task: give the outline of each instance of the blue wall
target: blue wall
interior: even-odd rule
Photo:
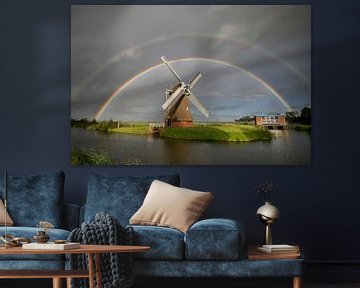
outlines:
[[[277,1],[276,3],[312,4],[313,19],[312,92],[313,123],[312,144],[313,165],[307,166],[170,166],[82,168],[70,167],[70,5],[97,3],[93,1],[0,0],[0,114],[1,132],[0,143],[0,171],[7,170],[10,175],[23,175],[63,168],[66,174],[65,200],[69,202],[81,204],[85,201],[88,175],[93,172],[116,175],[149,175],[178,172],[182,178],[182,186],[214,192],[216,198],[206,215],[237,218],[245,222],[251,243],[261,243],[263,228],[256,218],[256,210],[263,202],[255,196],[252,187],[255,180],[268,179],[280,185],[280,192],[274,197],[274,201],[281,211],[282,217],[273,229],[275,242],[301,244],[308,260],[360,260],[360,250],[356,248],[360,238],[357,210],[360,200],[360,190],[356,172],[359,158],[358,143],[354,138],[357,133],[358,126],[351,123],[358,120],[358,100],[360,93],[358,60],[360,49],[360,6],[357,0],[307,1]],[[122,4],[118,1],[106,1],[110,4]],[[259,1],[239,2],[251,4]],[[273,4],[270,0],[261,4]]]

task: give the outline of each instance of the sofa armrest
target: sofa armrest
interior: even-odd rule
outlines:
[[[85,205],[84,205],[80,207],[79,212],[79,224],[83,223],[85,220]]]
[[[64,204],[63,209],[63,228],[70,231],[78,227],[79,227],[79,206],[74,204]]]
[[[186,233],[185,238],[185,258],[189,260],[235,260],[239,258],[242,253],[245,240],[245,228],[239,221],[231,219],[217,218],[212,219],[207,219],[196,222]]]

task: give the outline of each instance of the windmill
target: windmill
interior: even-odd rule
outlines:
[[[193,93],[190,89],[198,82],[202,75],[200,72],[195,75],[191,81],[187,84],[185,84],[177,73],[170,65],[164,55],[161,59],[168,67],[179,83],[169,89],[165,90],[166,99],[162,107],[166,114],[164,119],[166,127],[187,127],[192,126],[193,122],[193,118],[189,106],[190,101],[204,116],[208,118],[209,114],[207,110],[200,101]]]

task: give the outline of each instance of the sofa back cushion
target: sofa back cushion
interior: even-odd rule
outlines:
[[[53,224],[57,228],[62,227],[63,205],[64,179],[64,173],[60,171],[46,173],[28,176],[8,176],[8,212],[16,226],[22,226],[35,227],[39,221],[47,221]],[[1,196],[4,197],[3,185],[0,185]],[[0,178],[0,183],[3,183],[3,175]]]
[[[95,214],[102,211],[108,213],[116,218],[120,224],[124,226],[129,224],[129,220],[134,213],[140,208],[152,182],[156,179],[176,186],[180,186],[180,178],[178,174],[151,176],[135,177],[137,176],[108,176],[96,174],[89,175],[87,198],[83,209],[84,215],[84,221],[89,222],[94,220]]]

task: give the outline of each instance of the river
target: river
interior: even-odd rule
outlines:
[[[301,132],[293,130],[273,130],[274,137],[271,141],[237,142],[238,143],[218,142],[210,142],[170,139],[166,139],[145,135],[135,135],[116,133],[105,134],[95,131],[76,128],[71,128],[72,147],[79,149],[94,149],[100,151],[105,151],[111,158],[120,164],[140,163],[143,165],[311,165],[311,134],[307,132]]]

